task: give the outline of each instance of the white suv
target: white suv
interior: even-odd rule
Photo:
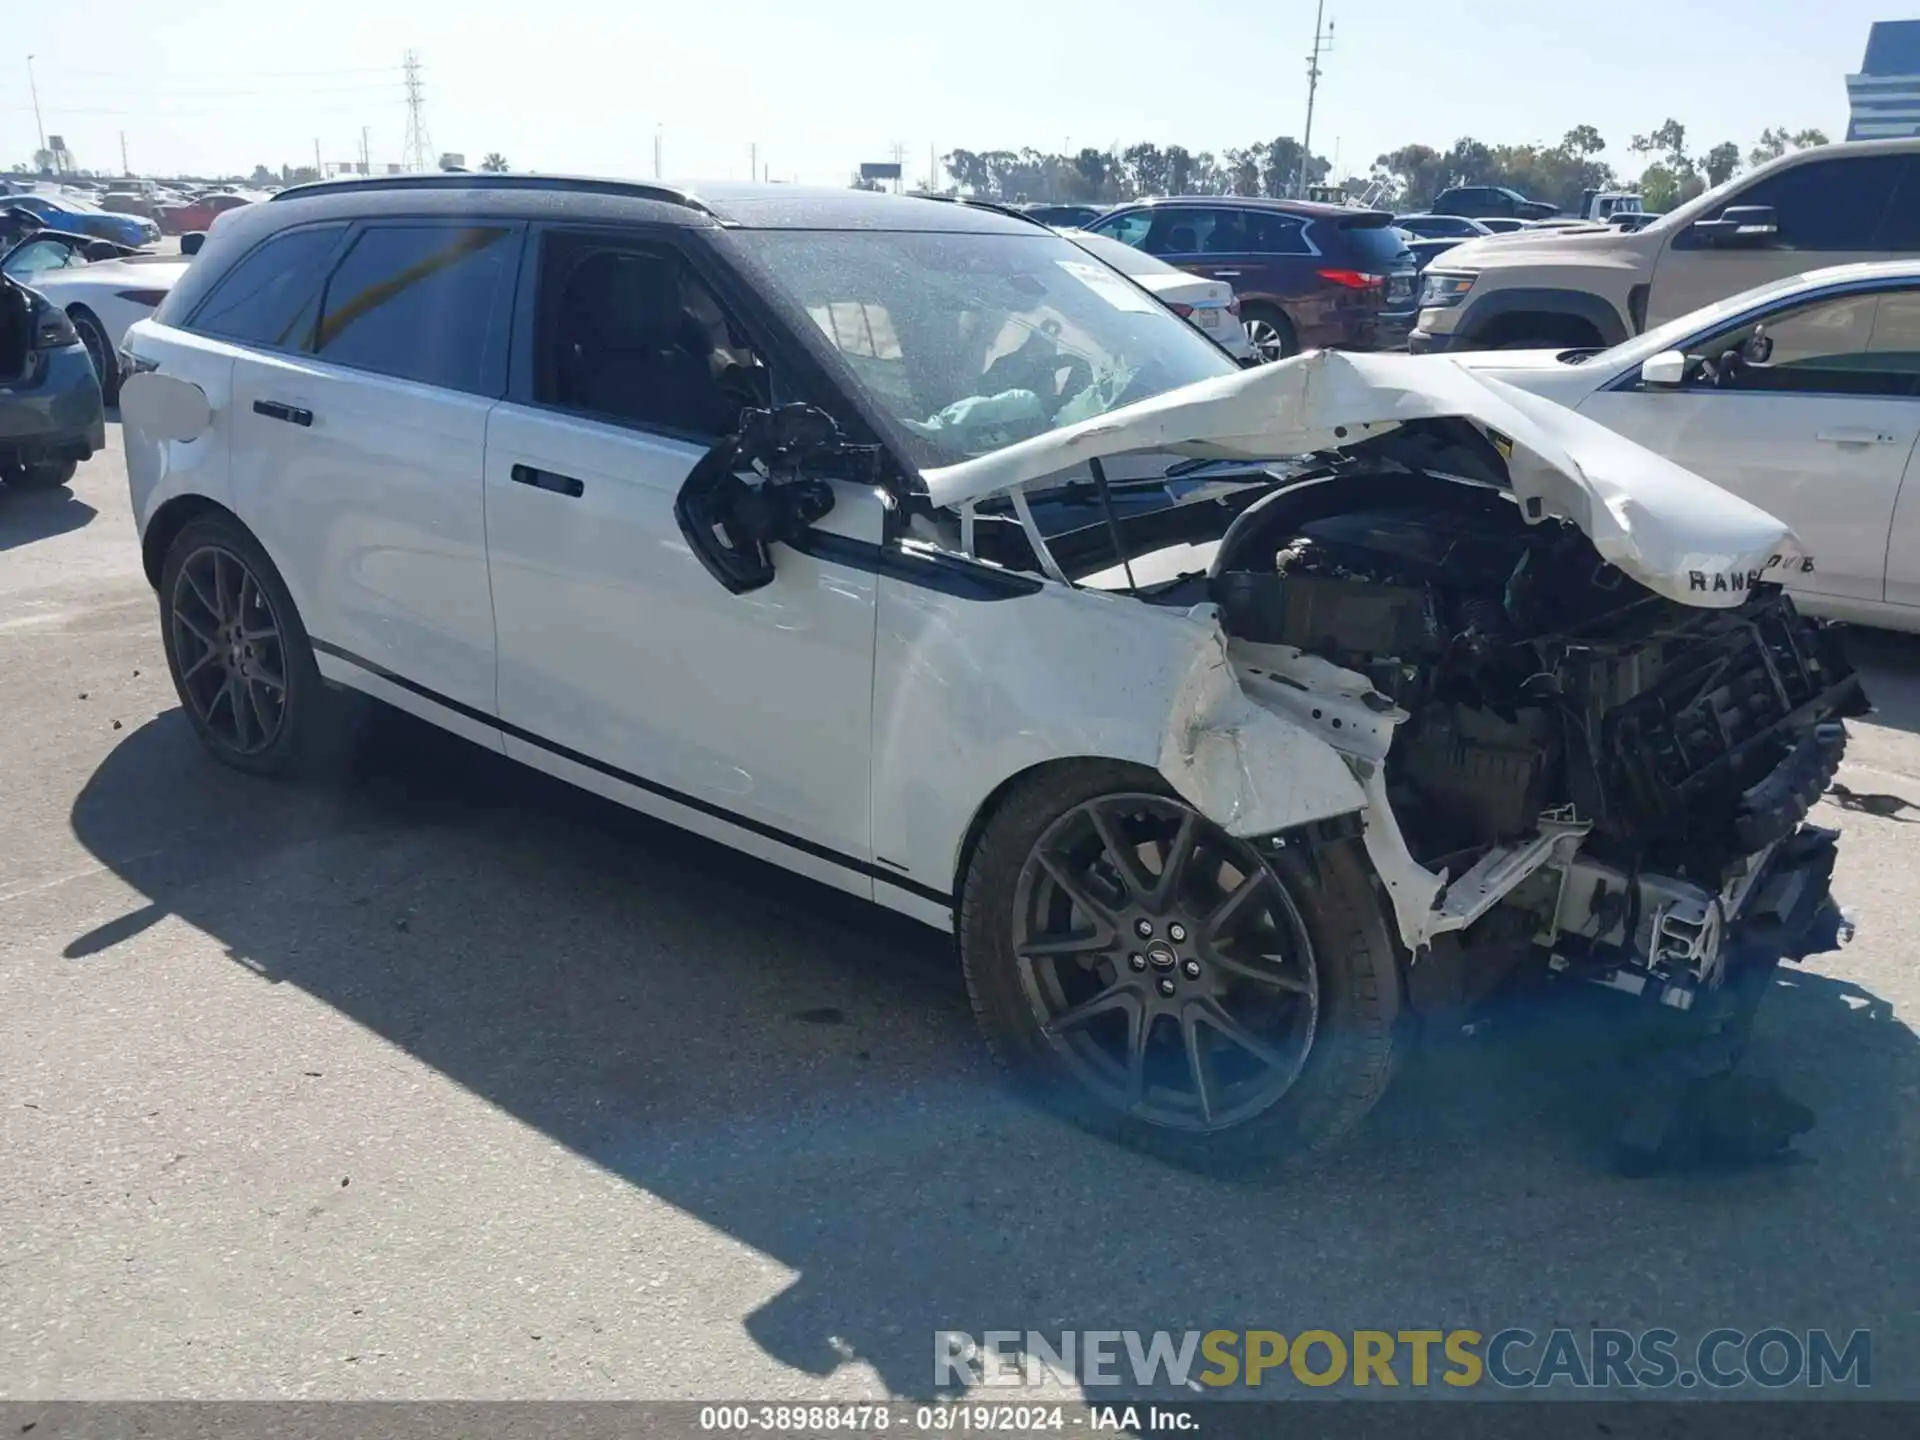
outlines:
[[[1920,140],[1905,139],[1830,145],[1786,155],[1709,192],[1640,229],[1526,231],[1462,243],[1425,271],[1417,321],[1408,343],[1415,353],[1487,349],[1593,348],[1608,346],[1725,297],[1804,271],[1835,264],[1920,255]]]
[[[1411,1008],[1442,1014],[1523,963],[1635,993],[1722,1030],[1776,959],[1832,944],[1831,835],[1800,824],[1839,755],[1836,716],[1858,705],[1858,685],[1827,633],[1761,577],[1799,553],[1780,522],[1580,417],[1441,361],[1319,353],[1245,370],[1143,290],[1045,226],[973,206],[780,186],[701,194],[620,182],[458,175],[313,185],[224,217],[156,317],[131,329],[123,399],[132,499],[176,689],[198,735],[221,761],[262,774],[307,767],[327,745],[342,692],[378,698],[503,755],[954,933],[978,1018],[994,1051],[1034,1094],[1085,1122],[1184,1161],[1224,1161],[1326,1141],[1366,1112],[1386,1084]],[[1703,565],[1743,583],[1701,593],[1687,573]]]

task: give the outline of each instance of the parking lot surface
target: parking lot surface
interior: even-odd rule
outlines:
[[[1872,1330],[1875,1393],[1920,1395],[1914,1277],[1920,1274],[1920,863],[1920,643],[1869,633],[1856,638],[1879,714],[1857,723],[1841,786],[1815,817],[1844,831],[1839,887],[1860,926],[1852,948],[1784,971],[1748,1060],[1818,1112],[1796,1164],[1625,1181],[1612,1174],[1585,1064],[1496,1029],[1419,1058],[1356,1136],[1314,1163],[1232,1184],[1173,1171],[1070,1130],[1017,1104],[995,1081],[942,938],[481,754],[395,724],[336,786],[255,782],[216,767],[194,741],[167,679],[115,448],[84,467],[71,493],[0,495],[0,1397],[476,1397],[799,1398],[929,1394],[935,1330],[1641,1327]]]

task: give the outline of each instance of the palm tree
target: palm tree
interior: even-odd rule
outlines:
[[[490,152],[481,160],[480,169],[485,172],[503,173],[509,169],[508,161],[500,152]]]

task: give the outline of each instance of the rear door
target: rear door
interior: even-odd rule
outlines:
[[[686,544],[672,511],[690,469],[747,406],[816,396],[791,385],[777,329],[745,315],[749,301],[673,230],[552,228],[537,232],[521,285],[511,393],[490,417],[485,456],[485,506],[500,649],[498,702],[509,754],[583,786],[859,894],[872,895],[869,781],[878,546],[884,534],[884,506],[873,485],[836,484],[836,507],[814,527],[818,548],[779,547],[775,581],[746,595],[732,595],[709,575]]]
[[[1830,265],[1890,257],[1881,250],[1884,220],[1889,216],[1897,190],[1903,189],[1913,160],[1902,154],[1825,156],[1761,177],[1698,218],[1715,219],[1728,207],[1769,206],[1777,213],[1778,233],[1772,243],[1744,248],[1715,245],[1691,226],[1674,233],[1656,264],[1645,327],[1651,327],[1761,284]]]
[[[266,544],[295,596],[325,673],[351,681],[485,743],[498,744],[491,730],[459,713],[493,711],[496,658],[487,569],[482,474],[487,414],[504,390],[512,294],[524,227],[515,222],[379,221],[352,228],[319,295],[286,323],[283,348],[249,351],[235,364],[234,489],[239,512]]]
[[[1773,344],[1770,360],[1738,370],[1730,383],[1718,386],[1703,378],[1675,388],[1629,384],[1596,393],[1579,407],[1583,412],[1778,516],[1795,530],[1814,558],[1814,571],[1786,576],[1790,589],[1878,603],[1886,590],[1889,531],[1920,427],[1920,288],[1896,292],[1839,294],[1790,306],[1692,341],[1688,353],[1715,357],[1761,328]]]

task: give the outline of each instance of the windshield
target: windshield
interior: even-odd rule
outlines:
[[[1062,237],[1036,228],[1032,233],[978,233],[746,231],[731,237],[764,267],[774,287],[817,331],[872,406],[893,423],[895,439],[921,469],[948,465],[1237,368],[1228,356],[1124,277]]]
[[[1185,273],[1155,257],[1111,237],[1082,230],[1067,231],[1068,239],[1122,273],[1134,277]]]

